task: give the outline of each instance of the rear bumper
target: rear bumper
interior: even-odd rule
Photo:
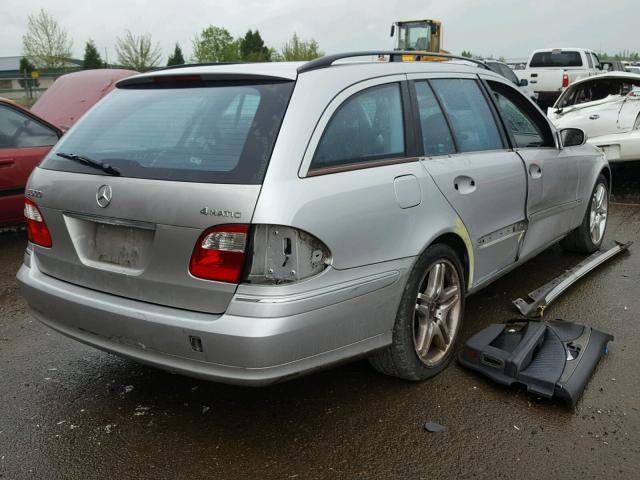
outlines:
[[[399,300],[411,259],[390,262],[372,267],[363,267],[359,277],[330,287],[282,295],[253,295],[237,293],[225,314],[215,315],[171,308],[124,298],[87,289],[49,277],[38,270],[36,259],[27,253],[24,264],[18,272],[17,281],[36,318],[46,325],[70,337],[100,349],[168,370],[192,376],[228,383],[251,385],[269,384],[382,348],[391,342],[391,332]],[[197,337],[202,345],[202,352],[192,348],[190,337]],[[278,287],[272,287],[271,291],[279,292]]]
[[[605,153],[606,157],[609,162],[614,162],[635,161],[640,160],[640,131],[636,131],[589,138],[587,142],[603,149]]]

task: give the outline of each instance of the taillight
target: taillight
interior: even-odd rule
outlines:
[[[190,266],[191,275],[209,280],[234,283],[239,281],[243,271],[245,262],[245,254],[249,230],[249,225],[243,224],[217,225],[208,229],[199,237],[191,257]]]
[[[562,82],[562,88],[565,88],[569,86],[569,77],[567,73],[563,73]]]
[[[43,217],[39,209],[35,203],[29,199],[25,197],[24,211],[24,215],[26,219],[28,236],[29,241],[40,246],[50,248],[52,245],[52,240],[50,234]]]

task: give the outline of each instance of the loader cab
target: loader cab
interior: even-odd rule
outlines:
[[[394,50],[411,51],[416,51],[441,52],[442,23],[439,20],[421,20],[402,22],[395,22],[391,27],[390,36],[395,38]]]

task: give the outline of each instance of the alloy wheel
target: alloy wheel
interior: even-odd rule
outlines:
[[[597,246],[601,241],[605,232],[608,214],[608,197],[606,185],[599,183],[594,191],[591,205],[589,229],[592,242]]]
[[[420,284],[416,300],[413,327],[413,334],[415,351],[422,362],[429,367],[434,367],[442,361],[453,347],[460,324],[462,312],[462,288],[457,270],[453,264],[447,259],[440,259],[427,270]]]

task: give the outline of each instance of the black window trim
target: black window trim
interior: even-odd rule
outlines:
[[[525,113],[537,113],[534,108],[527,103],[527,100],[520,91],[498,80],[481,78],[481,82],[486,90],[493,108],[495,109],[500,121],[501,129],[508,139],[512,150],[539,149],[557,149],[557,147],[553,130],[544,117],[543,118],[549,131],[550,139],[553,145],[549,146],[523,147],[518,146],[512,133],[508,127],[505,120],[499,112],[497,101],[492,94],[493,90],[489,83],[492,82],[500,85],[507,89],[511,89],[517,95],[521,95],[523,101],[521,106],[525,105]],[[531,119],[535,124],[539,123],[534,120],[536,119]]]
[[[415,124],[416,119],[415,112],[407,80],[396,80],[388,82],[371,85],[355,92],[345,99],[335,108],[325,126],[311,158],[306,177],[311,177],[356,170],[366,169],[383,166],[414,162],[419,160],[418,153],[418,143],[415,129],[409,127]],[[347,162],[329,166],[314,167],[313,162],[315,155],[328,128],[335,116],[346,102],[358,95],[371,89],[393,84],[397,84],[400,92],[403,124],[404,151],[400,156],[392,154],[385,154],[367,157],[363,157],[357,161]]]
[[[415,124],[416,137],[421,140],[418,142],[418,154],[422,157],[440,157],[457,154],[459,151],[457,140],[453,132],[448,114],[444,109],[440,99],[434,90],[429,79],[427,77],[422,79],[414,79],[410,80],[410,90],[412,93],[415,113]],[[424,151],[423,136],[422,128],[419,113],[419,107],[417,99],[417,92],[415,86],[415,82],[424,82],[432,93],[444,118],[453,143],[454,151],[450,153],[434,155],[428,154]]]
[[[500,135],[504,150],[513,150],[514,146],[509,135],[507,133],[505,128],[498,108],[485,81],[478,75],[479,88],[482,92],[487,103],[492,113],[493,118]],[[502,124],[503,128],[499,128]]]

